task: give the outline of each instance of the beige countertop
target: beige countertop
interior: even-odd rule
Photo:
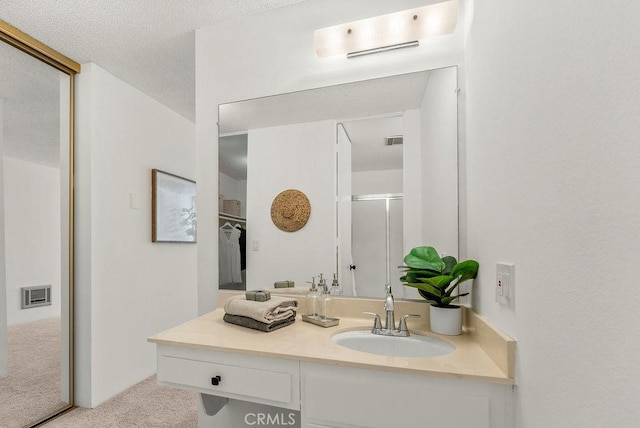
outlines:
[[[408,325],[411,333],[437,337],[452,344],[456,348],[452,353],[438,357],[422,358],[391,357],[360,352],[334,344],[331,340],[331,335],[350,330],[366,330],[371,328],[373,320],[351,316],[340,316],[339,326],[325,328],[301,321],[300,310],[295,324],[267,333],[223,322],[224,309],[219,308],[214,311],[151,337],[147,340],[154,343],[253,355],[359,368],[474,380],[505,384],[514,384],[515,341],[494,328],[472,311],[467,310],[464,334],[457,336],[436,335],[428,331],[428,325],[424,322],[415,322]],[[378,301],[367,301],[363,299],[365,309],[373,303],[379,305]],[[423,311],[429,306],[420,303],[419,309]],[[396,317],[409,311],[399,312],[397,306]]]

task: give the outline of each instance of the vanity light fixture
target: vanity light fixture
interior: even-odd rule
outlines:
[[[365,55],[379,53],[399,49],[413,47],[418,47],[420,43],[416,40],[413,41],[391,45],[370,49],[352,52],[347,53],[347,58],[352,58]]]
[[[419,45],[419,40],[454,33],[457,24],[458,0],[450,0],[426,6],[365,19],[316,30],[314,34],[314,44],[317,57],[324,57],[342,54],[346,54],[348,58],[410,47],[415,47]]]

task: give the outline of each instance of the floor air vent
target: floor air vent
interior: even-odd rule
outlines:
[[[26,309],[35,307],[51,305],[51,285],[44,285],[40,286],[21,287],[22,297],[22,309]]]

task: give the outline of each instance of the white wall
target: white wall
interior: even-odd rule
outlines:
[[[579,4],[555,1],[517,2],[505,0],[483,0],[475,3],[475,15],[467,46],[467,142],[468,230],[466,253],[480,261],[474,304],[486,317],[517,339],[518,427],[633,427],[639,423],[640,335],[635,331],[640,295],[637,272],[640,237],[637,214],[640,206],[640,129],[637,122],[640,115],[640,42],[637,19],[640,14],[640,2],[583,1]],[[495,262],[504,260],[516,264],[516,310],[500,307],[494,300]]]
[[[7,323],[10,325],[61,316],[61,270],[60,257],[61,253],[60,238],[60,169],[12,158],[4,157],[4,214],[6,265],[7,309]],[[52,285],[52,305],[21,310],[21,286]]]
[[[76,296],[76,401],[79,406],[93,407],[156,371],[155,345],[146,342],[147,337],[194,317],[197,309],[196,260],[196,244],[151,243],[151,169],[156,168],[189,178],[195,178],[194,124],[93,64],[84,64],[82,73],[77,77],[76,136],[76,243]],[[130,193],[138,194],[139,209],[130,208]]]
[[[304,89],[458,64],[462,58],[463,39],[461,24],[455,34],[425,41],[417,48],[348,60],[343,57],[317,59],[313,45],[313,33],[316,29],[377,15],[424,5],[424,0],[407,0],[390,2],[383,0],[309,0],[299,4],[201,29],[196,32],[196,84],[198,164],[197,168],[199,212],[204,218],[215,218],[215,211],[218,179],[216,170],[210,167],[218,163],[217,142],[210,137],[217,134],[216,120],[218,104],[233,101]],[[198,263],[199,313],[214,309],[217,295],[217,224],[201,224],[198,246]],[[465,8],[463,3],[460,9],[463,16]]]
[[[306,286],[305,282],[322,272],[329,279],[335,270],[336,226],[335,179],[336,121],[321,121],[316,122],[249,130],[248,161],[247,197],[250,202],[247,209],[247,289],[269,288],[277,280],[293,280],[298,288]],[[298,189],[306,195],[311,205],[310,219],[303,228],[295,232],[283,232],[273,224],[270,213],[273,200],[281,192],[288,189]],[[259,251],[252,250],[254,240],[259,241]]]
[[[458,253],[458,187],[457,160],[458,152],[457,77],[457,68],[451,67],[429,72],[429,78],[421,106],[421,145],[422,215],[422,245],[432,246],[442,253],[446,253],[457,257]]]
[[[337,249],[338,279],[342,294],[348,296],[354,295],[353,282],[355,278],[355,272],[350,268],[353,263],[352,256],[352,215],[351,211],[352,197],[352,143],[342,124],[337,125],[336,145],[337,193],[337,200],[338,242]]]
[[[6,306],[7,308],[6,291],[5,250],[4,245],[0,245],[0,378],[5,377],[8,371],[8,348],[7,325],[7,317]],[[4,185],[3,162],[0,162],[0,212],[4,214]],[[4,142],[3,109],[3,100],[0,98],[0,156],[3,152]],[[0,222],[0,242],[4,242],[5,233],[4,228],[4,222]]]
[[[352,172],[352,189],[353,195],[392,193],[402,193],[403,177],[403,169],[389,170],[367,171]]]
[[[422,157],[421,152],[422,148],[421,113],[420,109],[407,110],[403,116],[403,187],[403,203],[420,209],[409,209],[403,210],[403,230],[404,253],[406,254],[413,248],[424,244],[422,230],[423,224],[421,211],[423,195],[422,190]],[[405,293],[411,287],[403,287]],[[412,289],[412,293],[417,296],[418,292]]]
[[[408,110],[403,116],[404,143],[403,148],[403,203],[408,209],[403,210],[404,235],[403,240],[405,255],[414,247],[426,245],[433,246],[441,252],[458,257],[459,224],[458,207],[458,151],[464,148],[464,140],[459,139],[458,129],[461,125],[458,120],[458,97],[456,92],[459,67],[448,67],[431,71],[420,109]],[[402,297],[421,299],[416,289],[409,287],[402,287]]]
[[[247,180],[237,180],[222,173],[219,173],[219,193],[223,195],[225,200],[240,200],[240,216],[246,218],[247,184]],[[218,208],[222,211],[222,207]]]

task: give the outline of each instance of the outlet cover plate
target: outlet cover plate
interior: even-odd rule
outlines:
[[[496,265],[496,301],[500,304],[514,308],[515,304],[515,265],[512,263],[508,263],[498,262]]]

